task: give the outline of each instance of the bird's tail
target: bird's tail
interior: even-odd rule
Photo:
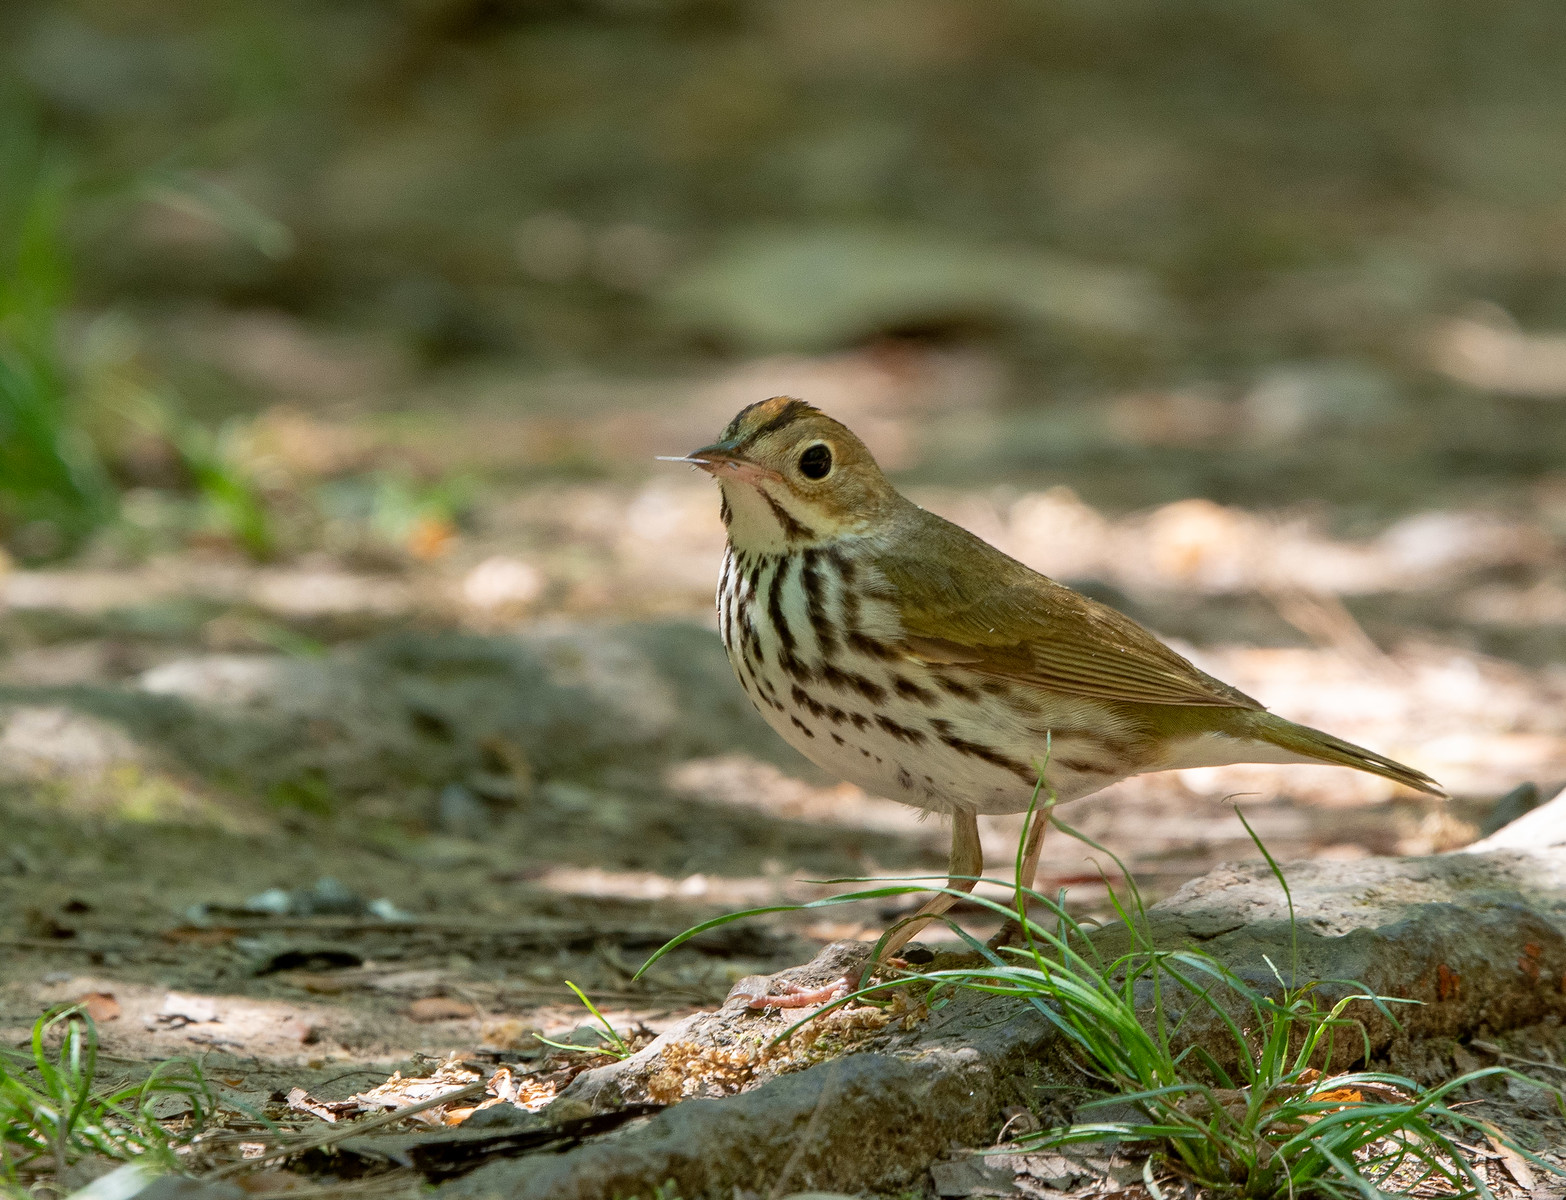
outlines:
[[[1429,776],[1394,760],[1316,729],[1294,723],[1270,713],[1258,714],[1253,736],[1287,752],[1320,762],[1349,767],[1384,777],[1430,795],[1446,797],[1447,793]]]

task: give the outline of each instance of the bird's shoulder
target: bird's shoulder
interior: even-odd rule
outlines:
[[[1262,708],[1256,700],[1203,672],[1131,618],[1037,572],[969,532],[920,509],[916,518],[878,546],[872,557],[902,620],[905,652],[928,663],[950,665],[1067,694],[1137,703]]]

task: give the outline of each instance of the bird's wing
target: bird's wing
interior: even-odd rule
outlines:
[[[877,555],[877,563],[895,595],[902,619],[906,652],[924,662],[959,666],[976,673],[1088,698],[1138,703],[1263,709],[1259,702],[1199,670],[1132,619],[1033,571],[965,531],[943,521],[931,540],[939,544],[961,535],[953,547],[925,546],[919,555]]]

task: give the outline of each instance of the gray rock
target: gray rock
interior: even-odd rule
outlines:
[[[431,801],[451,782],[485,777],[492,764],[487,745],[509,743],[543,779],[631,767],[645,780],[649,764],[740,749],[770,760],[803,764],[769,732],[734,682],[717,635],[693,625],[671,623],[623,627],[565,626],[508,638],[416,633],[387,635],[318,659],[265,655],[210,655],[169,663],[143,675],[139,689],[0,687],[0,774],[14,760],[20,772],[36,762],[100,770],[119,762],[166,755],[204,775],[241,780],[276,799],[316,810],[370,792],[425,789]],[[465,827],[474,813],[457,814],[454,795],[442,815]]]
[[[803,1070],[760,1078],[759,1085],[723,1099],[690,1099],[609,1140],[593,1141],[565,1154],[491,1164],[442,1189],[447,1197],[518,1200],[590,1200],[643,1193],[671,1179],[686,1196],[779,1184],[845,1190],[894,1190],[915,1184],[954,1145],[987,1145],[1025,1080],[1074,1080],[1049,1022],[1027,1006],[966,992],[910,1032],[891,1027],[847,1053]],[[1159,946],[1199,946],[1260,987],[1274,986],[1274,965],[1288,977],[1324,981],[1325,994],[1359,988],[1420,1003],[1398,1008],[1399,1027],[1363,1004],[1359,1013],[1373,1052],[1396,1055],[1416,1039],[1498,1031],[1566,1015],[1566,850],[1287,866],[1298,924],[1291,928],[1287,898],[1264,866],[1223,866],[1149,912],[1151,937]],[[759,1012],[737,1001],[682,1022],[634,1057],[579,1077],[568,1093],[599,1109],[646,1097],[665,1048],[678,1041],[704,1048],[752,1048],[776,1036],[795,1015]],[[863,959],[864,947],[830,946],[817,963],[796,973],[800,982],[818,982]],[[1232,1058],[1221,1023],[1214,1017],[1186,1022],[1180,1037]],[[1117,941],[1113,928],[1096,940],[1111,954]]]
[[[742,236],[678,280],[660,298],[670,319],[760,350],[826,349],[887,330],[934,323],[1009,324],[1024,330],[1067,329],[1096,335],[1141,335],[1170,323],[1169,302],[1157,291],[1150,278],[1138,272],[1069,259],[1034,249],[971,242],[883,225],[759,229]]]

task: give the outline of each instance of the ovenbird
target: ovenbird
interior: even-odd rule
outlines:
[[[952,818],[949,890],[969,891],[983,870],[976,815],[1026,811],[1043,776],[1043,794],[1068,803],[1137,773],[1237,763],[1322,763],[1364,770],[1429,794],[1444,795],[1430,777],[1381,755],[1269,713],[1259,702],[1198,669],[1133,620],[1026,567],[969,532],[915,505],[892,487],[863,443],[845,426],[797,398],[775,397],[744,408],[715,443],[684,457],[718,480],[728,540],[717,595],[721,635],[739,682],[770,725],[812,762],[877,794]],[[892,955],[955,899],[941,892],[883,942],[882,958]],[[1032,884],[1045,822],[1036,821],[1024,850],[1021,884]]]

